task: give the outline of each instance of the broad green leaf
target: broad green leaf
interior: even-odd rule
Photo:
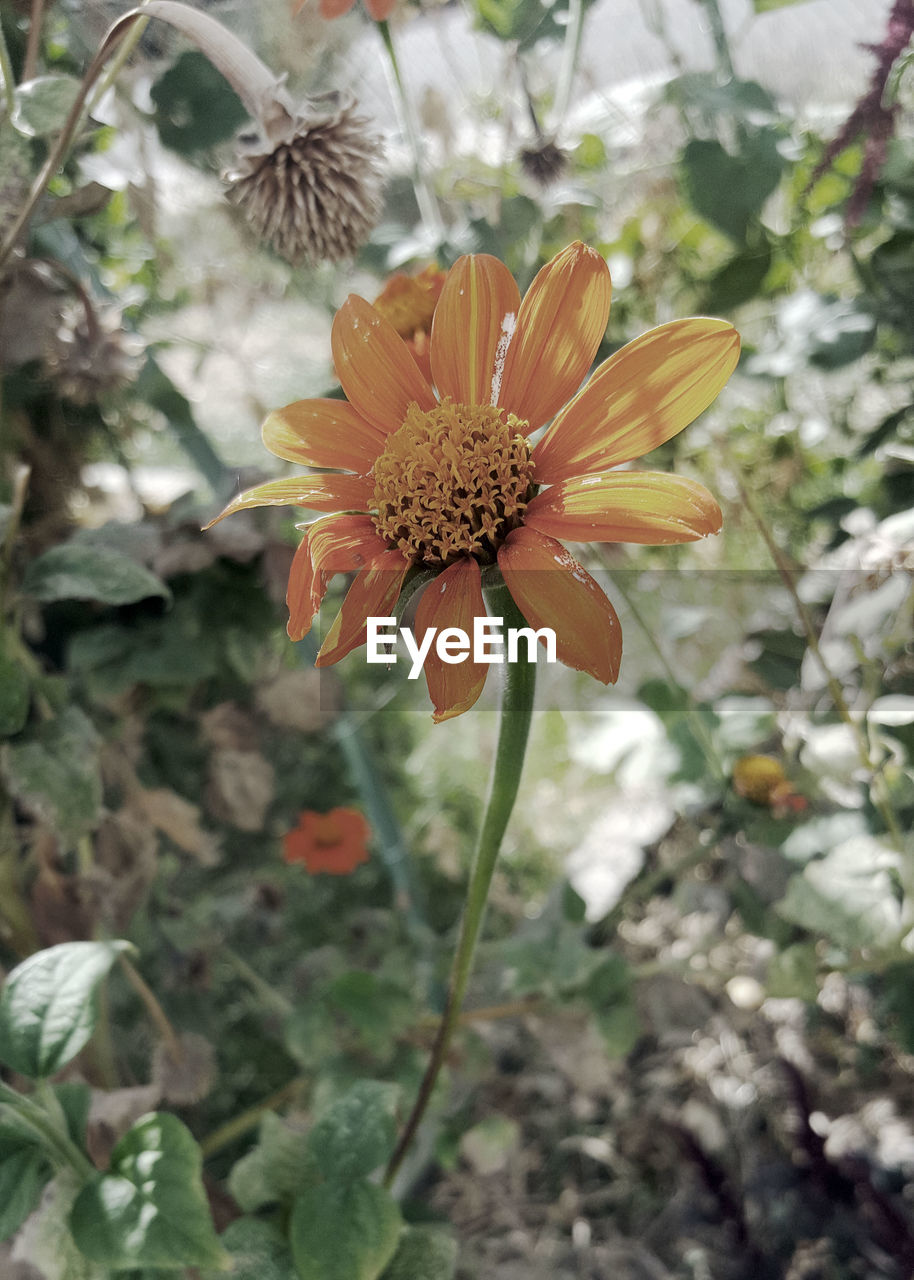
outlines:
[[[66,707],[55,719],[42,724],[24,740],[7,744],[0,754],[0,772],[10,793],[27,809],[56,831],[66,843],[72,844],[93,829],[99,816],[102,800],[102,786],[97,755],[98,736],[91,722],[77,707]]]
[[[786,895],[775,907],[781,917],[846,948],[878,947],[900,931],[902,922],[898,890],[899,855],[885,841],[863,833],[846,840],[820,860],[808,863],[802,873],[791,877]]]
[[[401,1226],[401,1218],[397,1204],[386,1190],[374,1184],[358,1181],[349,1183],[328,1182],[307,1190],[296,1198],[290,1221],[290,1238],[293,1258],[300,1280],[377,1280],[395,1253]]]
[[[94,994],[99,983],[108,972],[119,953],[131,947],[124,941],[95,942],[80,941],[60,944],[29,957],[9,974],[0,996],[0,1060],[12,1069],[35,1080],[55,1074],[81,1050],[91,1037],[96,1021]]]
[[[390,1155],[396,1133],[394,1113],[398,1090],[395,1085],[374,1081],[359,1081],[346,1095],[334,1102],[315,1124],[308,1137],[308,1149],[324,1177],[339,1182],[356,1179],[372,1172]]]
[[[287,1199],[318,1178],[316,1164],[308,1149],[305,1134],[292,1128],[288,1123],[274,1113],[267,1113],[261,1121],[258,1144],[235,1164],[229,1176],[229,1190],[241,1208],[248,1213],[253,1213],[265,1205]]]
[[[383,1053],[395,1040],[398,1034],[409,1026],[414,1016],[414,1006],[408,992],[399,984],[365,970],[349,970],[338,977],[329,985],[328,998],[330,1006],[344,1015],[358,1031],[368,1047],[376,1053]]]
[[[130,557],[111,548],[75,543],[71,543],[51,548],[31,563],[25,573],[22,591],[43,602],[73,599],[88,599],[111,605],[124,605],[151,597],[170,599],[170,591],[160,579]]]
[[[393,1259],[383,1274],[382,1280],[453,1280],[457,1259],[457,1243],[451,1234],[444,1229],[428,1226],[405,1228]]]
[[[38,1208],[24,1223],[16,1241],[16,1252],[30,1263],[45,1280],[112,1280],[108,1269],[86,1257],[78,1248],[70,1229],[69,1218],[73,1203],[80,1190],[79,1177],[67,1169],[53,1178],[44,1189]]]
[[[206,56],[195,50],[182,53],[170,68],[153,84],[150,94],[155,109],[153,118],[163,144],[183,154],[212,147],[231,138],[248,118],[248,113],[235,92]]]
[[[806,0],[753,0],[754,9],[757,14],[767,12],[800,3],[806,2]]]
[[[80,81],[73,77],[64,75],[51,75],[38,77],[20,84],[14,92],[14,104],[10,119],[14,127],[26,137],[45,138],[59,133],[80,89]]]
[[[84,1188],[72,1208],[70,1223],[76,1243],[85,1256],[115,1270],[136,1267],[150,1267],[183,1271],[192,1266],[226,1270],[231,1262],[216,1236],[201,1178],[202,1158],[199,1146],[187,1128],[173,1115],[155,1112],[138,1121],[114,1148],[109,1171]]]
[[[279,1228],[271,1223],[248,1217],[243,1217],[233,1222],[220,1236],[221,1242],[231,1255],[232,1267],[230,1274],[233,1280],[297,1280],[288,1243]],[[225,1275],[225,1271],[207,1271],[203,1280],[218,1280]]]
[[[45,1152],[27,1141],[14,1130],[0,1126],[0,1241],[7,1239],[15,1232],[37,1204],[42,1188],[52,1175]]]
[[[7,737],[18,733],[24,726],[28,717],[31,692],[31,680],[17,653],[12,635],[0,624],[0,737]]]
[[[778,134],[773,128],[763,128],[742,134],[739,153],[731,154],[716,140],[692,138],[686,146],[681,159],[681,171],[687,196],[695,211],[738,243],[745,243],[751,222],[758,217],[765,202],[778,185],[785,162],[777,150]]]

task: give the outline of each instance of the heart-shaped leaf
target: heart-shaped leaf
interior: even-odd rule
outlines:
[[[99,983],[109,970],[120,952],[129,948],[130,944],[123,941],[93,942],[84,941],[60,944],[31,956],[10,973],[0,995],[0,1062],[35,1080],[53,1075],[75,1056],[91,1038],[97,1015],[93,997]]]
[[[290,1237],[293,1258],[300,1280],[377,1280],[395,1253],[401,1228],[401,1218],[397,1204],[386,1190],[374,1184],[361,1181],[348,1183],[327,1182],[307,1190],[296,1199],[291,1216]]]
[[[353,1180],[369,1174],[390,1155],[395,1135],[394,1107],[398,1091],[392,1084],[366,1080],[358,1082],[341,1098],[334,1102],[318,1120],[309,1134],[308,1150],[324,1177],[338,1181]]]
[[[110,1170],[83,1189],[72,1208],[70,1224],[76,1244],[86,1257],[115,1269],[150,1267],[183,1271],[189,1266],[227,1270],[231,1261],[216,1236],[201,1178],[202,1160],[200,1149],[188,1129],[174,1115],[154,1112],[138,1121],[113,1149]]]

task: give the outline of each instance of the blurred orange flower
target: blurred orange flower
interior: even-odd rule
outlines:
[[[405,342],[427,381],[432,382],[429,340],[434,312],[447,275],[433,262],[414,276],[399,272],[392,275],[382,291],[375,299],[373,305],[392,325]]]
[[[407,572],[426,569],[436,574],[417,605],[416,632],[451,626],[472,633],[474,618],[486,616],[481,573],[495,567],[530,627],[555,631],[557,659],[608,684],[617,680],[622,647],[619,619],[600,587],[558,540],[666,544],[692,541],[719,531],[723,516],[713,496],[691,479],[649,471],[614,470],[674,437],[714,400],[737,364],[740,338],[729,322],[704,317],[668,322],[630,342],[603,362],[581,388],[607,328],[611,288],[608,267],[599,253],[576,241],[541,269],[523,299],[507,267],[489,255],[462,256],[448,272],[435,310],[429,345],[432,381],[425,377],[393,324],[363,298],[350,294],[333,321],[331,343],[336,372],[347,399],[305,399],[270,413],[263,427],[264,444],[278,457],[314,467],[338,470],[263,484],[237,497],[220,516],[263,505],[290,505],[337,514],[309,523],[292,563],[287,597],[290,639],[306,635],[335,573],[358,571],[316,660],[319,667],[337,662],[366,639],[366,617],[392,615]],[[446,663],[430,652],[424,670],[437,721],[463,713],[479,698],[490,666],[483,662]],[[534,446],[529,439],[552,421]]]
[[[370,827],[363,814],[353,808],[337,807],[326,813],[307,810],[300,813],[298,826],[283,837],[283,858],[288,864],[303,863],[309,872],[346,875],[368,860],[367,843],[370,837]]]
[[[734,788],[739,795],[760,806],[770,807],[775,816],[783,817],[792,812],[800,812],[808,808],[806,799],[795,791],[793,785],[785,774],[782,765],[775,758],[764,755],[751,755],[740,758],[734,765],[732,777]]]
[[[354,6],[356,0],[320,0],[319,9],[321,16],[327,19],[337,18],[350,11]],[[371,18],[379,22],[387,19],[395,7],[397,0],[365,0],[365,6]],[[297,15],[305,6],[308,0],[294,0],[292,8],[293,16]]]

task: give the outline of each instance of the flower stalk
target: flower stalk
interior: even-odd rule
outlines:
[[[489,794],[475,854],[445,1006],[426,1071],[415,1103],[385,1172],[384,1184],[390,1187],[404,1159],[423,1118],[454,1033],[461,1019],[461,1008],[472,969],[474,953],[481,927],[497,857],[515,803],[524,762],[534,700],[536,663],[507,663],[502,699],[499,738],[491,776]],[[487,603],[493,615],[504,617],[506,626],[526,626],[525,621],[505,585],[486,589]]]
[[[388,21],[384,20],[377,23],[388,57],[394,94],[394,100],[400,124],[410,150],[413,168],[412,179],[421,218],[436,244],[442,244],[446,238],[446,232],[435,197],[427,181],[424,170],[420,140],[412,106],[401,71]]]

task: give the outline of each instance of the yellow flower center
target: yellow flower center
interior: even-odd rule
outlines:
[[[374,521],[380,535],[414,561],[434,567],[445,566],[468,554],[485,564],[491,563],[507,534],[521,523],[523,512],[532,495],[533,464],[525,435],[529,424],[491,405],[466,406],[446,399],[434,409],[424,412],[414,403],[409,406],[403,425],[390,436],[374,467]]]

